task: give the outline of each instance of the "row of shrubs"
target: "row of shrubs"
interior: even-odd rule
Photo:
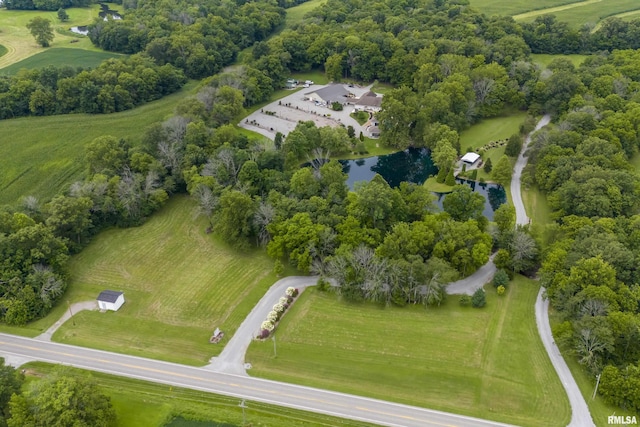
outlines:
[[[278,303],[274,305],[272,310],[268,314],[266,320],[262,322],[259,338],[262,339],[268,338],[275,329],[277,324],[299,293],[298,288],[288,287],[285,292],[285,296],[281,297]]]

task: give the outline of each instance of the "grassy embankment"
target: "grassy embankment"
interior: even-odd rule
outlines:
[[[99,373],[75,369],[69,370],[76,375],[89,376],[111,400],[117,415],[117,427],[162,427],[175,416],[182,416],[186,418],[208,420],[213,424],[203,424],[202,427],[211,427],[215,425],[221,427],[241,426],[243,418],[242,410],[239,406],[240,399],[202,392]],[[354,421],[264,404],[247,400],[245,414],[247,423],[256,426],[311,427],[341,426],[366,427],[371,425]],[[55,365],[36,362],[24,366],[27,370],[27,382],[37,381],[38,377],[51,373]]]
[[[570,412],[567,399],[539,338],[535,322],[534,306],[539,284],[519,276],[511,285],[504,297],[498,297],[492,289],[487,289],[488,306],[483,309],[460,307],[455,296],[450,296],[444,306],[425,309],[417,306],[384,308],[371,304],[350,304],[337,301],[335,295],[308,289],[280,324],[276,334],[278,356],[274,358],[272,341],[251,343],[246,359],[253,364],[251,375],[362,395],[526,426],[565,426],[569,420]]]
[[[577,69],[584,61],[588,56],[588,55],[575,54],[567,55],[536,54],[531,54],[531,61],[536,64],[543,68],[547,68],[548,66],[553,60],[561,58],[567,59],[572,62]]]
[[[0,9],[0,27],[2,31],[0,35],[0,44],[4,45],[8,52],[0,57],[0,74],[3,68],[29,57],[47,51],[38,45],[26,27],[27,23],[35,17],[42,17],[50,20],[54,31],[55,37],[48,49],[55,48],[75,49],[102,52],[102,50],[94,47],[88,37],[72,33],[69,28],[75,26],[91,24],[97,17],[101,7],[97,4],[84,8],[71,8],[66,10],[70,18],[68,22],[61,22],[57,17],[57,11],[27,11]],[[54,65],[64,62],[54,60]],[[111,9],[118,5],[110,4]]]
[[[83,157],[83,146],[98,136],[107,135],[128,139],[132,145],[138,144],[146,128],[153,123],[164,120],[171,115],[177,102],[186,97],[192,95],[197,82],[188,82],[179,92],[134,109],[114,114],[96,115],[75,114],[40,117],[29,117],[0,121],[0,156],[3,166],[0,175],[0,205],[14,203],[24,196],[33,195],[45,200],[60,192],[74,181],[82,178],[84,170]]]
[[[273,262],[261,249],[239,252],[228,247],[214,235],[204,233],[208,222],[203,218],[196,218],[196,204],[185,196],[175,196],[165,207],[142,226],[129,229],[112,229],[101,233],[86,249],[72,258],[69,267],[71,282],[65,298],[72,302],[95,299],[100,291],[106,289],[121,290],[125,292],[126,304],[117,312],[104,313],[84,311],[76,314],[73,322],[67,322],[53,335],[55,341],[193,365],[205,365],[212,356],[217,355],[246,316],[277,278],[272,272]],[[217,326],[226,334],[221,344],[213,345],[207,341]],[[60,304],[47,318],[51,324],[64,312],[67,304]]]

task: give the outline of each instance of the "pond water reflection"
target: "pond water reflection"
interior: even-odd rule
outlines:
[[[429,176],[437,174],[438,170],[431,159],[429,149],[411,149],[387,155],[354,160],[341,160],[340,162],[343,166],[343,171],[348,174],[347,183],[350,189],[354,190],[354,184],[359,181],[370,181],[376,173],[380,175],[388,182],[391,187],[398,187],[404,181],[420,184],[424,183]],[[493,212],[502,204],[506,202],[506,192],[502,186],[495,184],[480,183],[458,179],[458,183],[467,185],[480,194],[485,198],[484,214],[489,220],[493,220]],[[437,204],[442,210],[442,203],[447,193],[434,193],[437,197]]]

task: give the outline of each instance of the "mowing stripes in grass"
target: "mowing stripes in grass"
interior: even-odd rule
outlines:
[[[581,2],[581,0],[538,0],[534,2],[527,0],[511,0],[507,1],[503,0],[470,0],[471,6],[489,16],[496,15],[506,15],[508,16],[536,10],[541,10],[553,7]]]
[[[95,68],[106,59],[124,56],[119,54],[107,52],[78,49],[58,48],[53,48],[37,54],[4,68],[0,69],[0,75],[15,75],[20,69],[33,69],[42,68],[49,65],[57,67],[66,66],[88,68]]]
[[[66,297],[73,301],[92,299],[102,290],[110,289],[125,291],[126,304],[116,313],[80,312],[74,325],[68,321],[54,336],[54,340],[79,345],[195,365],[205,365],[211,357],[220,353],[225,341],[220,345],[209,344],[208,339],[215,328],[220,327],[228,339],[267,290],[278,279],[271,273],[272,261],[260,250],[239,253],[217,240],[214,235],[204,233],[207,226],[205,219],[195,217],[196,210],[195,203],[185,196],[176,196],[160,211],[141,227],[129,229],[114,229],[103,232],[83,251],[72,258],[69,269],[72,280]]]
[[[487,289],[488,306],[482,310],[460,307],[455,296],[450,297],[444,306],[426,310],[421,307],[387,308],[366,304],[347,304],[336,300],[335,296],[309,288],[279,325],[277,358],[273,358],[273,344],[269,342],[251,344],[246,360],[253,364],[251,375],[331,389],[526,426],[565,426],[571,416],[566,396],[538,336],[534,314],[534,304],[538,289],[538,283],[519,277],[509,287],[507,296],[497,297],[492,289]]]

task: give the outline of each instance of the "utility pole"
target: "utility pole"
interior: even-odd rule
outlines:
[[[272,335],[272,339],[274,346],[274,358],[277,358],[277,352],[276,343],[276,339],[275,334]]]
[[[73,319],[73,314],[71,308],[70,302],[71,301],[67,300],[68,308],[72,322],[73,326],[75,326],[75,319]]]
[[[242,426],[244,427],[246,424],[246,419],[245,410],[247,407],[245,403],[245,399],[242,399],[242,400],[239,406],[242,408],[243,422]]]
[[[599,384],[600,378],[601,378],[601,374],[598,374],[597,376],[597,380],[595,388],[592,396],[592,400],[595,399],[595,398]]]

